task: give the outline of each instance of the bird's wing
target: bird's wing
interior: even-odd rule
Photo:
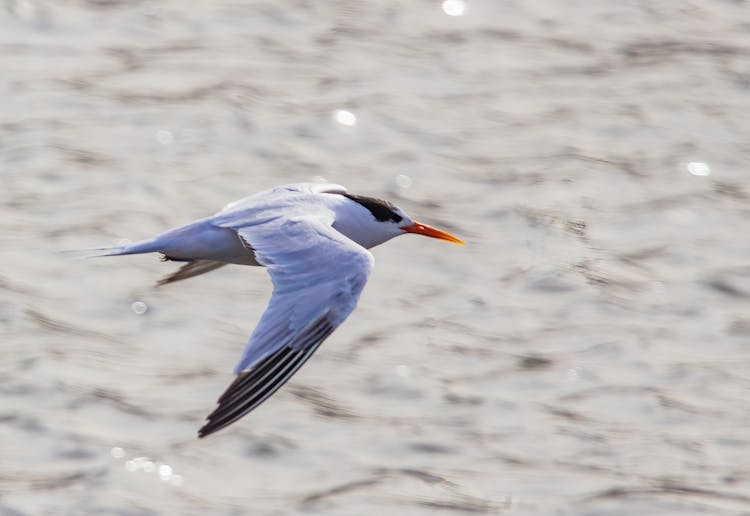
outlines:
[[[307,193],[345,193],[347,192],[346,188],[340,185],[331,183],[312,183],[309,182],[305,183],[295,183],[277,187],[273,190],[282,190]]]
[[[268,306],[252,335],[235,370],[237,377],[218,400],[218,405],[199,432],[201,438],[234,422],[255,408],[282,386],[305,362],[325,339],[344,321],[354,308],[371,270],[374,259],[368,251],[332,228],[333,213],[323,206],[315,208],[316,213],[266,219],[262,223],[235,228],[240,238],[253,249],[257,260],[268,269],[275,289]]]
[[[184,264],[176,271],[159,280],[156,284],[157,287],[186,279],[212,271],[228,264],[224,262],[209,260],[191,260]]]
[[[272,202],[281,197],[296,193],[301,194],[338,193],[342,194],[347,192],[346,188],[340,185],[331,183],[296,183],[276,187],[270,190],[263,191],[227,204],[218,214],[223,214],[251,207],[256,209],[264,204]]]

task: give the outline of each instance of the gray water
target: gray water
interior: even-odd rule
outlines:
[[[68,1],[6,0],[0,4],[0,480],[0,515],[462,514],[609,515],[750,514],[750,129],[750,5],[745,1],[470,0],[461,16],[447,16],[438,1]],[[352,192],[389,198],[417,218],[465,238],[466,248],[407,235],[374,250],[377,266],[355,312],[284,389],[246,418],[218,434],[199,441],[195,433],[231,378],[231,371],[271,293],[264,270],[235,266],[157,290],[152,284],[177,267],[148,256],[80,261],[58,251],[139,239],[212,213],[229,201],[279,184],[323,178],[346,185]]]

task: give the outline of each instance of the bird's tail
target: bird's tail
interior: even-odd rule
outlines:
[[[125,244],[114,246],[82,249],[68,250],[61,251],[64,253],[77,255],[75,256],[81,259],[112,256],[116,256],[156,252],[161,250],[162,244],[154,238],[129,244]]]

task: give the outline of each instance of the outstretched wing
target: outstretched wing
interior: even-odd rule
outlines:
[[[263,191],[227,204],[219,213],[218,215],[241,211],[248,208],[256,210],[267,204],[271,204],[278,199],[286,196],[297,194],[346,193],[346,188],[338,184],[326,183],[295,183],[276,187],[270,190]]]
[[[201,259],[189,261],[183,265],[176,271],[166,276],[158,281],[155,286],[161,286],[186,279],[215,270],[228,264],[224,262],[209,260],[199,260]]]
[[[199,437],[204,437],[234,422],[255,408],[282,386],[307,360],[318,347],[346,318],[354,308],[371,270],[373,259],[370,253],[332,228],[333,213],[321,206],[309,214],[265,219],[262,223],[234,228],[238,234],[254,251],[257,261],[268,269],[274,285],[274,290],[268,306],[252,335],[235,370],[237,377],[218,400],[218,405],[199,432]]]

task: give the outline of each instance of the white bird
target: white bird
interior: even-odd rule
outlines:
[[[280,388],[309,358],[318,347],[352,313],[373,266],[373,257],[368,249],[404,233],[415,233],[463,245],[462,241],[448,233],[412,220],[399,208],[386,200],[349,194],[344,187],[334,184],[301,183],[277,187],[231,203],[214,215],[168,231],[152,238],[121,247],[101,249],[108,256],[160,252],[163,259],[187,262],[177,272],[159,281],[161,285],[207,272],[229,263],[265,266],[269,272],[274,288],[269,304],[252,334],[234,371],[236,378],[218,400],[218,404],[197,434],[204,437],[233,423],[254,409]]]

